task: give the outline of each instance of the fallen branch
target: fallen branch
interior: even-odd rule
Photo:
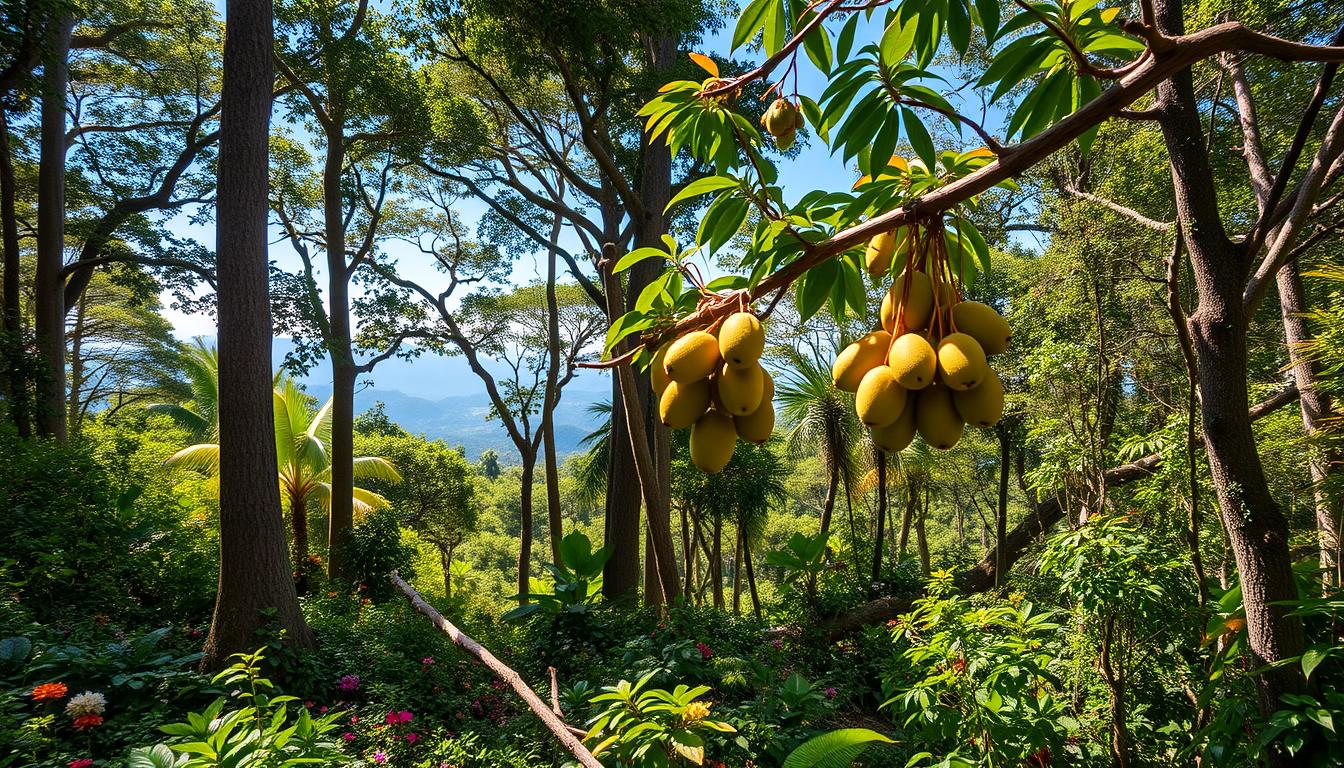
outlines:
[[[866,625],[894,618],[908,611],[913,601],[919,597],[919,593],[907,596],[888,596],[865,603],[830,619],[825,626],[826,635],[831,642],[845,636]],[[1060,497],[1056,496],[1036,504],[1033,513],[1017,524],[1005,538],[1004,564],[1006,570],[1022,558],[1029,546],[1065,516]],[[954,581],[964,593],[986,592],[996,584],[997,551],[992,549],[976,565],[957,574]],[[1117,487],[1152,475],[1160,465],[1163,457],[1160,453],[1154,453],[1104,471],[1104,483],[1107,488]],[[1254,421],[1296,401],[1300,395],[1295,384],[1289,384],[1249,409],[1249,417]]]
[[[584,768],[603,768],[602,764],[598,761],[571,730],[570,726],[560,719],[524,681],[519,674],[506,665],[480,644],[449,621],[426,601],[415,589],[393,572],[389,577],[392,583],[402,591],[417,610],[430,618],[432,622],[449,636],[453,643],[481,661],[499,678],[510,686],[519,697],[523,699],[543,723],[578,761]]]

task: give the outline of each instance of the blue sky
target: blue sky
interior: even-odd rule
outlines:
[[[372,378],[378,388],[399,390],[416,396],[436,398],[479,390],[479,383],[459,359],[424,356],[414,361],[389,361],[380,365]],[[858,172],[832,156],[822,142],[813,138],[794,159],[780,161],[780,180],[787,199],[795,199],[814,189],[848,189]],[[383,249],[396,260],[399,272],[431,286],[438,282],[437,274],[418,251],[406,243],[388,242]],[[169,309],[166,313],[180,338],[214,335],[213,322],[207,317],[188,315]],[[545,267],[541,252],[519,255],[510,280],[516,285],[542,279]],[[816,97],[825,88],[825,80],[806,57],[800,56],[797,91]],[[178,234],[190,236],[209,246],[214,242],[213,224],[193,225],[182,215],[169,225]],[[271,256],[283,267],[296,269],[298,262],[290,246],[274,229]],[[706,41],[706,53],[722,56],[729,53],[731,23],[727,29],[712,36]],[[465,220],[474,222],[485,210],[483,203],[468,199],[459,204],[459,212]],[[575,386],[582,388],[595,388],[607,386],[597,373],[586,373]],[[881,33],[877,23],[868,22],[860,25],[858,40],[873,39]],[[314,382],[329,381],[329,369],[321,365],[307,377]],[[986,120],[991,127],[1002,119],[999,111],[991,108]],[[959,107],[978,117],[980,107],[962,102]],[[571,233],[565,233],[566,246],[577,250],[577,242]],[[752,53],[738,50],[737,59],[750,58]],[[277,348],[283,348],[284,340],[277,340]]]

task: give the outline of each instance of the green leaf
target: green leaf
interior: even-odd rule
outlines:
[[[728,176],[708,176],[691,182],[681,189],[669,202],[665,208],[665,212],[670,210],[678,203],[691,198],[721,190],[739,187],[741,183],[738,179]]]
[[[617,274],[640,262],[650,258],[661,257],[668,257],[667,253],[659,249],[652,247],[642,247],[623,255],[616,263],[612,270]]]
[[[772,56],[782,48],[786,38],[785,19],[786,14],[783,2],[774,2],[771,6],[765,18],[763,34],[763,45],[765,56]]]
[[[843,27],[837,41],[836,51],[837,53],[837,63],[843,63],[848,60],[851,52],[860,15],[856,13],[851,15]]]
[[[838,276],[838,268],[834,260],[829,260],[806,273],[804,279],[799,281],[798,296],[798,310],[800,317],[800,321],[805,321],[815,315],[825,302],[831,291],[832,287]]]
[[[763,28],[767,20],[767,15],[773,6],[780,4],[783,0],[754,0],[741,12],[734,30],[731,47],[732,51],[751,41]]]
[[[985,34],[987,42],[991,44],[996,40],[1000,21],[1000,12],[998,0],[975,0],[975,5],[979,18],[980,24]]]
[[[947,37],[958,54],[964,55],[969,47],[971,35],[971,20],[968,12],[962,0],[947,0]]]
[[[909,53],[914,43],[917,24],[917,20],[912,18],[902,22],[900,14],[893,12],[888,14],[888,22],[880,42],[880,55],[882,64],[889,68],[894,68],[904,60]]]
[[[790,753],[783,763],[783,768],[847,768],[854,759],[873,743],[895,743],[892,739],[874,731],[862,728],[847,728],[833,731],[814,737],[805,742]]]
[[[822,74],[829,74],[831,70],[832,52],[829,34],[824,24],[819,24],[803,38],[803,47],[808,57]],[[816,14],[814,12],[805,15],[800,22],[800,26],[804,24]]]
[[[1307,649],[1301,659],[1301,664],[1304,676],[1309,680],[1313,672],[1329,655],[1330,651],[1329,647],[1314,646]]]
[[[608,330],[604,346],[603,357],[607,356],[623,338],[652,326],[652,320],[644,312],[636,310],[624,314],[613,323]]]
[[[916,113],[908,107],[901,107],[902,121],[905,126],[906,135],[912,146],[928,168],[932,171],[936,166],[937,153],[930,135]]]

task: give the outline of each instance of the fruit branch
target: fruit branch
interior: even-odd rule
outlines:
[[[769,75],[780,63],[792,56],[803,42],[807,35],[820,26],[829,15],[841,9],[843,0],[832,0],[823,8],[789,40],[785,42],[777,52],[768,58],[758,67],[742,75],[725,80],[719,84],[702,92],[702,97],[709,98],[728,95],[736,92],[746,84]]]
[[[397,572],[393,572],[389,577],[391,581],[409,600],[414,608],[429,618],[433,624],[449,636],[453,643],[478,659],[502,681],[511,687],[553,734],[584,768],[604,768],[601,764],[583,744],[566,723],[558,717],[526,683],[518,673],[506,665],[480,644],[449,621],[423,598],[417,590],[402,579]]]
[[[804,253],[747,290],[735,291],[704,302],[693,312],[645,343],[654,347],[666,340],[709,325],[719,318],[736,310],[744,291],[748,301],[755,301],[790,285],[809,270],[879,234],[922,217],[939,214],[1022,173],[1152,91],[1161,82],[1197,62],[1218,54],[1238,50],[1269,56],[1285,61],[1344,62],[1344,46],[1323,46],[1292,41],[1255,31],[1238,22],[1227,22],[1190,34],[1165,39],[1164,49],[1140,58],[1142,64],[1116,80],[1114,85],[1080,109],[1027,140],[1007,148],[1006,153],[980,169],[887,212],[850,227],[805,249]],[[738,80],[757,76],[751,73]]]

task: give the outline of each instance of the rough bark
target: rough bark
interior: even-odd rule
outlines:
[[[0,245],[3,249],[3,307],[0,316],[5,334],[2,340],[4,347],[0,356],[5,365],[4,386],[3,394],[8,402],[9,415],[20,437],[28,437],[31,433],[27,378],[25,374],[21,304],[20,253],[15,203],[16,189],[13,161],[9,140],[8,119],[0,108]]]
[[[208,669],[223,667],[232,653],[254,650],[265,609],[275,609],[277,620],[291,645],[308,648],[314,642],[300,611],[289,569],[276,475],[271,358],[272,333],[268,292],[267,224],[268,142],[272,86],[272,13],[270,0],[227,0],[217,211],[219,386],[220,472],[220,570],[217,598],[202,665]]]
[[[64,14],[52,23],[47,39],[46,60],[43,65],[38,193],[36,263],[34,294],[34,321],[35,341],[43,366],[36,380],[36,428],[40,434],[64,441],[66,437],[65,380],[65,319],[63,270],[65,229],[66,109],[65,99],[68,82],[68,54],[74,23],[73,15]]]
[[[1301,351],[1302,345],[1311,339],[1304,314],[1307,308],[1298,262],[1290,259],[1277,273],[1276,278],[1285,338],[1293,378],[1301,395],[1299,402],[1304,431],[1309,439],[1317,438],[1325,422],[1331,415],[1331,399],[1316,386],[1317,371],[1314,362]],[[1320,446],[1314,445],[1309,447],[1308,464],[1314,497],[1320,561],[1327,584],[1342,584],[1340,528],[1344,507],[1324,486],[1333,466],[1337,465],[1341,457],[1330,453]]]
[[[1301,654],[1304,638],[1301,621],[1284,602],[1297,598],[1289,548],[1287,520],[1269,491],[1248,416],[1247,363],[1247,321],[1242,298],[1252,268],[1250,253],[1229,239],[1223,226],[1191,73],[1187,66],[1158,85],[1159,123],[1169,156],[1177,213],[1195,277],[1198,304],[1188,321],[1199,367],[1202,427],[1212,481],[1240,575],[1250,648],[1256,668]],[[1298,670],[1281,666],[1256,677],[1262,713],[1268,714],[1278,708],[1281,694],[1296,690],[1302,683]],[[1184,33],[1180,0],[1156,0],[1158,26],[1169,36]]]
[[[328,574],[333,578],[347,579],[352,575],[347,550],[354,524],[353,507],[353,436],[354,394],[357,372],[353,354],[350,315],[349,272],[346,257],[345,204],[342,189],[342,178],[345,160],[345,145],[339,106],[333,106],[330,113],[335,129],[326,131],[326,154],[323,172],[324,231],[328,278],[327,307],[329,328],[326,341],[332,366],[333,386],[331,410],[331,493],[328,521]]]

